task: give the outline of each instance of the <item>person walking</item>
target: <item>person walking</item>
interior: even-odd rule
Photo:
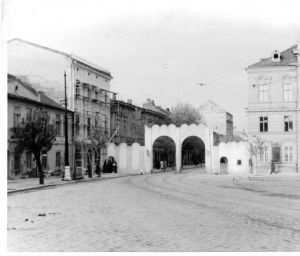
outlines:
[[[164,173],[166,171],[167,165],[167,161],[165,160],[163,165]]]
[[[162,159],[160,162],[160,170],[163,171],[164,167],[164,161]]]
[[[107,162],[105,158],[103,165],[103,173],[106,173],[107,171]]]
[[[113,170],[116,174],[117,172],[117,163],[114,159],[113,166]]]
[[[99,177],[101,176],[101,172],[100,167],[98,162],[96,165],[95,173],[97,174],[98,178]]]
[[[276,173],[275,168],[275,164],[273,159],[271,162],[271,169],[270,176],[272,173]]]

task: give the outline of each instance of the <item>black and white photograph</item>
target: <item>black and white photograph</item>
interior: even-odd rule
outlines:
[[[43,252],[49,253],[170,252],[220,253],[225,252],[253,253],[276,252],[300,252],[300,1],[296,0],[187,0],[1,0],[1,120],[1,162],[4,166],[1,172],[1,248],[3,254]]]

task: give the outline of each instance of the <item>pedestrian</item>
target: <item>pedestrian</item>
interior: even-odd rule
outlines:
[[[164,161],[162,159],[160,162],[160,170],[163,171],[164,167]]]
[[[100,167],[98,162],[96,165],[95,173],[97,174],[98,178],[99,177],[101,176],[101,172]]]
[[[90,162],[88,162],[87,170],[88,172],[88,177],[91,178],[92,178],[92,167]]]
[[[113,165],[113,169],[116,174],[117,172],[117,163],[114,159]]]
[[[107,171],[107,162],[105,158],[103,165],[103,173],[106,173]]]
[[[270,174],[275,173],[276,173],[275,168],[275,164],[273,159],[271,162],[271,170]]]

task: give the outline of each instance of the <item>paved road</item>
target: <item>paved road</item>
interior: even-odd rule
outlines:
[[[281,181],[275,180],[270,182],[262,181],[249,182],[233,181],[231,176],[207,176],[198,171],[187,170],[180,174],[170,172],[166,173],[121,178],[90,183],[77,184],[38,191],[9,195],[8,200],[8,251],[15,251],[300,251],[300,201],[299,180],[287,179]],[[37,216],[41,213],[47,216]],[[262,188],[269,188],[265,192]],[[270,185],[274,182],[275,186]]]

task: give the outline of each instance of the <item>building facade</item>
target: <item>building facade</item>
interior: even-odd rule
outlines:
[[[64,121],[65,111],[64,107],[59,104],[43,93],[35,90],[28,84],[23,82],[16,77],[8,74],[8,118],[7,122],[8,128],[7,170],[7,175],[8,179],[13,179],[31,177],[37,177],[38,174],[34,157],[32,152],[27,150],[22,152],[17,151],[13,136],[13,128],[17,127],[22,122],[30,120],[35,109],[41,108],[47,111],[50,118],[50,121],[54,123],[57,134],[56,139],[50,151],[42,155],[41,162],[46,173],[59,175],[63,169],[64,165],[65,140],[64,131]],[[68,132],[70,136],[69,139],[69,157],[72,158],[72,143],[71,139],[72,131],[72,121],[73,113],[68,110]]]
[[[74,112],[74,120],[73,127],[75,131],[74,140],[76,145],[74,154],[75,156],[74,163],[83,173],[89,164],[94,165],[95,161],[102,161],[106,154],[106,149],[102,146],[109,140],[110,134],[110,100],[112,93],[110,90],[110,82],[112,78],[110,72],[75,55],[69,54],[20,39],[13,39],[8,42],[8,72],[15,75],[28,82],[34,87],[45,91],[52,98],[58,102],[64,101],[64,71],[66,75],[66,85],[68,108]],[[101,150],[95,150],[96,147]]]
[[[167,116],[168,111],[164,112],[160,111],[155,111],[155,108],[149,109],[144,108],[133,105],[131,99],[126,102],[114,99],[111,99],[111,134],[115,136],[113,136],[111,142],[118,144],[122,143],[126,143],[130,145],[135,142],[139,143],[140,145],[144,145],[144,139],[145,125],[151,126],[154,124],[162,125],[163,124],[169,124],[171,120],[168,114]]]
[[[299,43],[281,52],[275,51],[267,58],[262,59],[258,62],[248,67],[246,70],[248,74],[248,87],[249,97],[248,106],[246,110],[248,117],[248,130],[249,134],[258,136],[265,142],[259,151],[258,159],[258,172],[270,171],[270,162],[273,160],[281,171],[299,171],[299,162],[300,158],[299,145],[299,131],[299,120],[300,116],[299,107],[299,65],[300,61],[299,54],[300,45]]]
[[[198,110],[202,118],[202,120],[206,125],[212,129],[215,135],[213,139],[218,140],[218,142],[225,142],[232,141],[233,139],[233,115],[220,107],[218,105],[213,102],[209,100],[198,108]]]

